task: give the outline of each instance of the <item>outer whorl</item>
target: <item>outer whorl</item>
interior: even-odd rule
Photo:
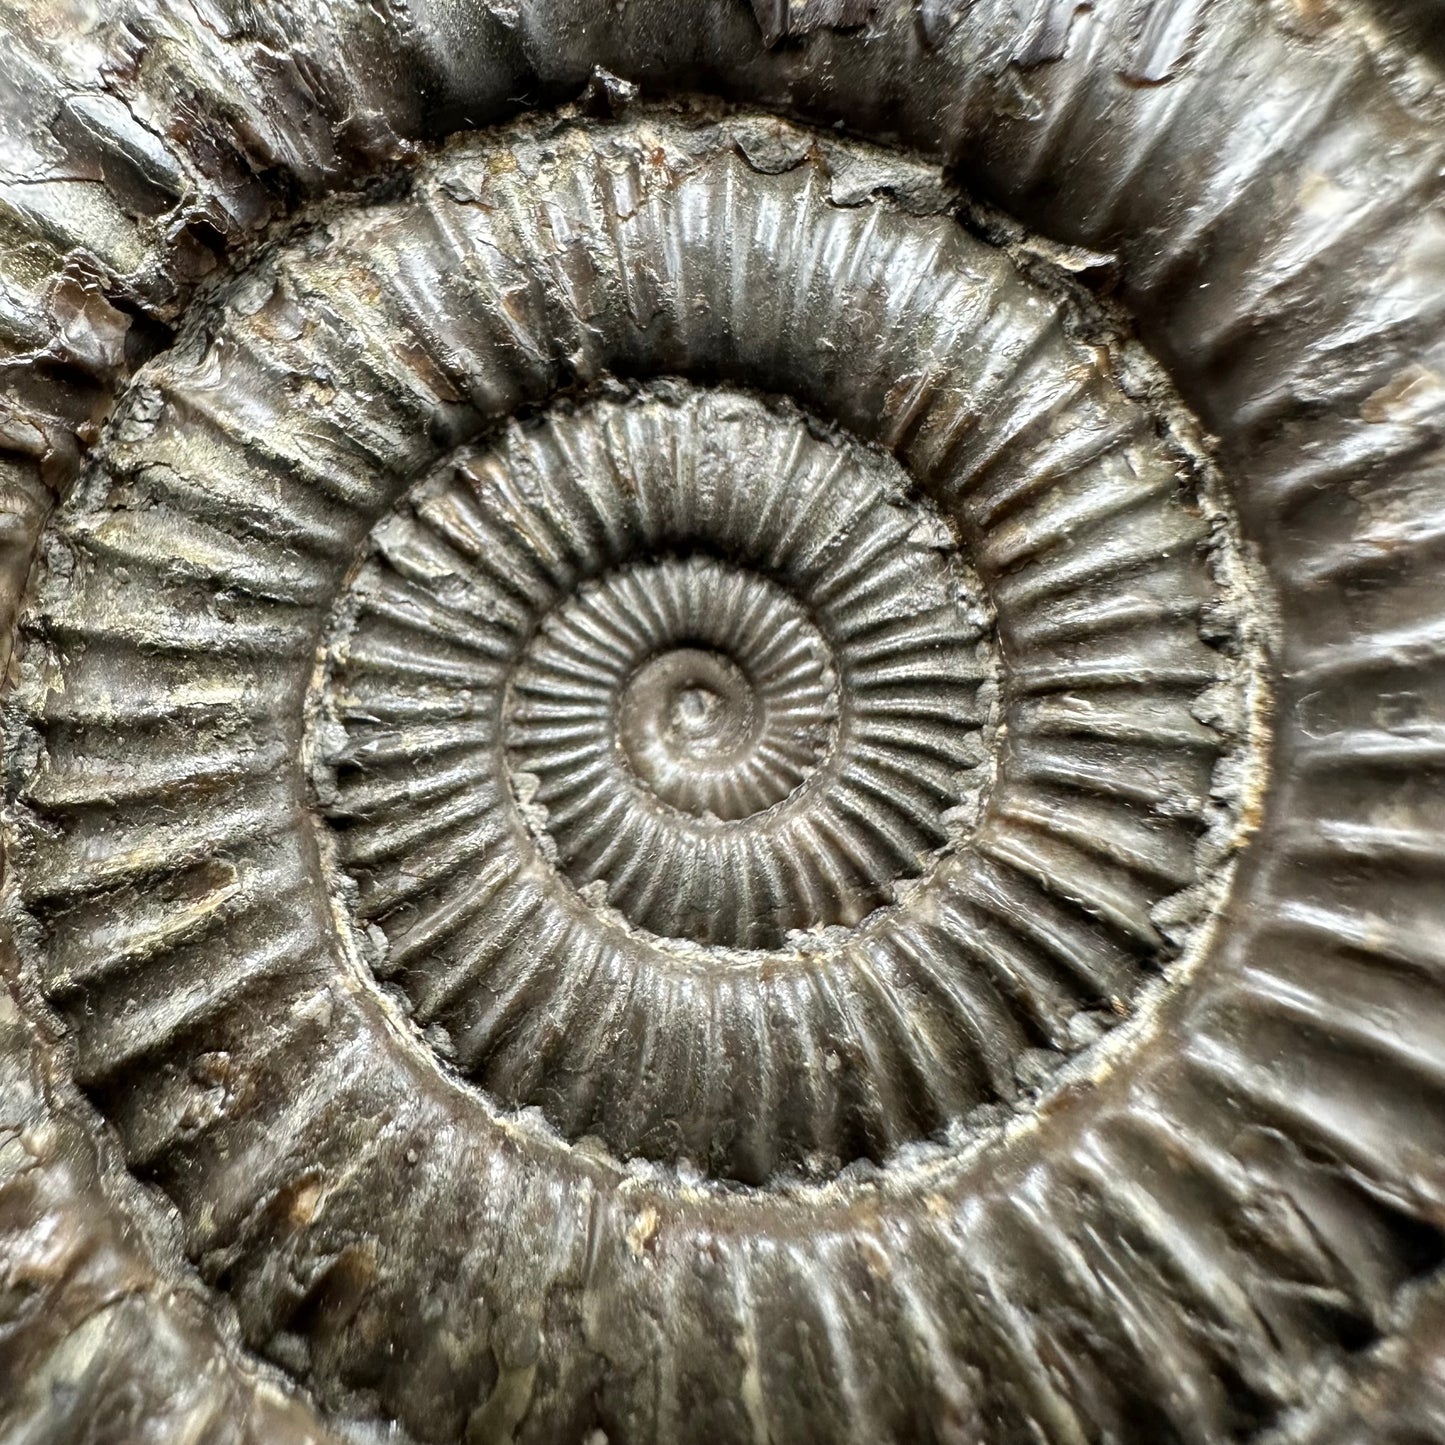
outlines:
[[[662,4],[522,3],[377,11],[340,3],[207,18],[157,2],[47,38],[14,13],[0,120],[17,161],[0,175],[7,650],[4,972],[0,1026],[0,1338],[0,1432],[6,1439],[535,1441],[1400,1442],[1441,1434],[1445,911],[1440,898],[1438,489],[1445,422],[1445,128],[1430,51],[1393,10],[1214,4],[701,4],[686,26]]]

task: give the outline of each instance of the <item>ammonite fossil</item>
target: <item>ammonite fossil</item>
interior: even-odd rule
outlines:
[[[0,1437],[7,1441],[1086,1442],[1417,1442],[1445,1437],[1445,940],[1440,489],[1445,486],[1445,19],[1430,0],[694,0],[193,4],[131,0],[114,11],[11,5],[0,69],[6,791],[0,1020]]]

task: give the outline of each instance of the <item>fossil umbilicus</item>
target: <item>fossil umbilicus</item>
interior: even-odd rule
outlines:
[[[0,1437],[7,1441],[882,1442],[1322,1445],[1445,1437],[1445,587],[1445,15],[1429,0],[491,0],[57,3],[0,10],[0,451],[6,787],[0,1028]]]

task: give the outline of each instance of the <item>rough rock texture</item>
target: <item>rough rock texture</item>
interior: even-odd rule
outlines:
[[[585,0],[250,5],[10,6],[0,58],[0,626],[8,668],[0,1079],[0,1433],[12,1440],[1411,1441],[1442,1435],[1445,1063],[1441,489],[1445,474],[1445,108],[1434,3],[1264,0],[697,1]]]

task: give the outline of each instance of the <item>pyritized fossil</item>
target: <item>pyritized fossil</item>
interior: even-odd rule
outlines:
[[[688,25],[648,0],[197,11],[149,0],[114,17],[8,11],[3,166],[7,649],[4,997],[0,1020],[0,1434],[18,1439],[1196,1442],[1427,1438],[1445,1428],[1437,1271],[1445,1225],[1437,499],[1445,422],[1445,132],[1434,52],[1402,10],[1269,4],[699,4]]]

